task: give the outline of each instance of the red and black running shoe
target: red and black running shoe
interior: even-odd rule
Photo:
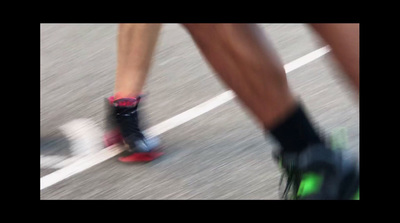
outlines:
[[[141,97],[139,96],[135,98],[123,98],[116,100],[112,97],[108,98],[107,103],[108,108],[107,127],[110,131],[104,137],[105,145],[109,146],[116,143],[125,142],[129,147],[132,153],[125,157],[120,157],[119,160],[123,162],[149,162],[163,155],[162,151],[159,148],[159,141],[157,137],[148,138],[144,135],[139,126],[138,107]]]

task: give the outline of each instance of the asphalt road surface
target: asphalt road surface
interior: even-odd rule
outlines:
[[[116,46],[117,24],[41,24],[41,148],[41,183],[47,181],[50,176],[54,176],[55,182],[41,189],[41,199],[175,199],[179,200],[192,199],[206,200],[241,199],[277,200],[280,175],[277,165],[272,161],[271,152],[278,146],[269,136],[265,137],[261,128],[235,98],[229,99],[201,114],[196,115],[158,135],[161,140],[166,153],[162,158],[147,164],[128,164],[117,162],[118,155],[99,161],[99,156],[92,156],[98,164],[87,167],[78,164],[76,160],[64,165],[62,161],[74,159],[86,153],[86,159],[99,151],[99,137],[104,131],[104,99],[113,93],[116,58]],[[153,63],[144,92],[148,95],[140,106],[145,130],[175,116],[182,119],[182,113],[214,98],[228,90],[216,77],[204,60],[188,34],[179,24],[165,24],[161,32]],[[287,74],[289,83],[295,93],[304,103],[313,121],[325,137],[337,128],[346,127],[349,139],[345,157],[354,156],[359,158],[359,108],[356,96],[343,77],[330,52],[301,65]],[[286,65],[325,46],[305,24],[260,24],[263,28]],[[80,171],[64,174],[68,169],[74,168]]]

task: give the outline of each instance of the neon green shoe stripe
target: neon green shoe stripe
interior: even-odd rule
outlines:
[[[353,200],[359,200],[359,189],[358,189],[354,197],[353,196]]]
[[[314,173],[306,173],[308,174],[304,174],[301,181],[298,192],[297,191],[297,196],[302,197],[315,193],[319,191],[322,184],[323,179],[322,176],[318,175]]]

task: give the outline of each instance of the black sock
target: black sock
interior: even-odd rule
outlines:
[[[322,139],[318,135],[309,120],[302,108],[301,105],[298,105],[294,112],[293,112],[282,122],[273,128],[268,131],[273,135],[273,136],[280,144],[284,152],[299,152],[303,150],[309,146],[313,144],[322,143]]]

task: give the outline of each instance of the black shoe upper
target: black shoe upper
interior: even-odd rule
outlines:
[[[112,111],[113,110],[110,118],[114,121],[116,125],[119,129],[126,144],[128,144],[130,148],[136,152],[148,152],[154,148],[157,143],[152,140],[147,139],[144,135],[139,126],[138,108],[141,97],[135,98],[128,98],[120,99],[113,101],[112,106],[113,106]]]
[[[280,161],[288,180],[284,193],[285,197],[288,193],[288,189],[293,189],[296,195],[299,188],[302,177],[305,173],[311,173],[316,174],[322,177],[323,181],[319,192],[301,199],[348,199],[354,194],[358,187],[359,176],[357,167],[355,162],[344,159],[340,150],[332,150],[321,144],[316,144],[309,147],[300,153],[289,153],[281,152],[276,156]]]

